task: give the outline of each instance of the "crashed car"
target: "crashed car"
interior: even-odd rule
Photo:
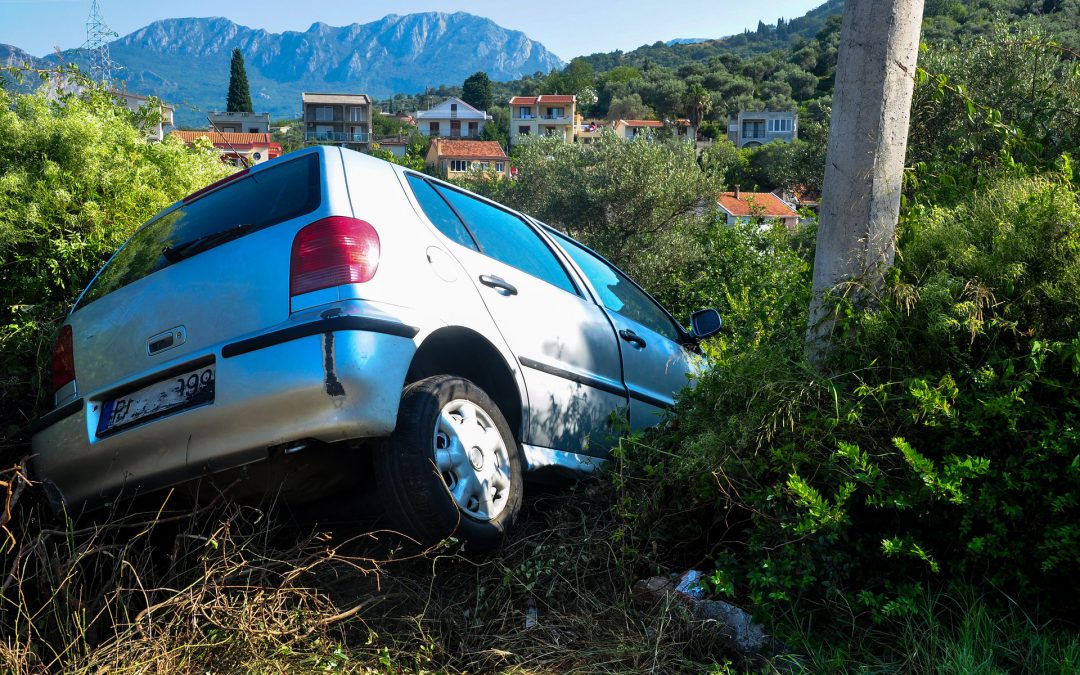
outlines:
[[[111,502],[121,495],[151,491],[320,446],[330,458],[329,474],[349,474],[352,453],[367,452],[379,500],[400,528],[427,542],[452,534],[482,547],[498,544],[522,506],[523,473],[553,469],[585,473],[607,458],[620,432],[654,425],[698,367],[697,343],[721,327],[716,310],[697,312],[689,331],[621,271],[577,241],[523,214],[439,180],[350,150],[321,145],[238,172],[174,204],[140,227],[96,275],[67,316],[56,342],[51,375],[56,407],[39,421],[33,440],[33,469],[54,505],[71,513]]]

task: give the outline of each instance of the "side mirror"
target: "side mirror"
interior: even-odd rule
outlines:
[[[721,328],[722,324],[722,320],[719,313],[716,309],[705,309],[694,312],[691,316],[692,335],[696,340],[701,340],[716,334]]]

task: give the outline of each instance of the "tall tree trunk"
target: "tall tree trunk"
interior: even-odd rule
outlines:
[[[854,281],[857,294],[879,288],[884,274],[893,261],[909,123],[924,0],[847,0],[843,17],[813,277],[813,287],[807,343],[809,358],[818,363],[827,356],[835,320],[823,296],[843,282]]]

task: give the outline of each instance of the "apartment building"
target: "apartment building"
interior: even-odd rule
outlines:
[[[459,98],[453,97],[427,110],[415,112],[414,117],[419,133],[426,136],[468,139],[480,139],[485,123],[492,120],[491,116],[484,111],[477,109]]]
[[[144,129],[150,139],[159,141],[163,140],[167,130],[174,125],[174,117],[175,107],[159,101],[158,115],[155,123]],[[150,101],[149,97],[118,90],[109,90],[115,99],[133,112],[138,112],[147,106]]]
[[[536,135],[557,136],[567,143],[574,142],[576,106],[576,95],[516,96],[510,99],[510,144],[514,145],[521,142],[522,137]]]
[[[339,144],[354,149],[366,149],[370,141],[371,99],[365,94],[304,93],[302,95],[302,113],[305,129],[305,141],[309,144]]]
[[[798,132],[798,118],[795,112],[779,112],[767,111],[759,112],[741,111],[738,116],[729,119],[728,128],[728,137],[738,148],[759,146],[776,140],[789,142],[797,138]]]
[[[222,132],[245,133],[270,133],[270,113],[236,112],[216,111],[208,113],[207,117],[213,129]]]

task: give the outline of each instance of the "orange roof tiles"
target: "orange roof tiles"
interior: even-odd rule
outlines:
[[[511,98],[510,105],[529,105],[555,103],[573,103],[577,100],[575,95],[556,95],[524,96],[515,96]]]
[[[652,120],[621,120],[625,125],[631,127],[654,127],[658,128],[664,126],[663,122]]]
[[[436,154],[441,158],[506,160],[507,156],[497,141],[459,140],[436,138],[434,142]]]
[[[170,133],[177,136],[186,142],[194,142],[197,138],[205,137],[215,144],[247,145],[254,144],[271,144],[270,135],[266,133],[254,133],[222,132],[207,130],[190,131],[184,130],[175,130]]]
[[[740,192],[737,199],[734,192],[723,192],[717,200],[721,207],[733,216],[740,217],[755,216],[781,218],[790,218],[798,216],[797,212],[777,197],[770,193]]]

